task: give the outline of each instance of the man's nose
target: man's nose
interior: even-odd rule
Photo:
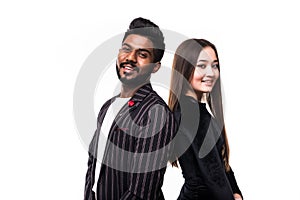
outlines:
[[[130,52],[129,52],[126,58],[127,61],[130,61],[136,63],[136,51],[134,50]]]

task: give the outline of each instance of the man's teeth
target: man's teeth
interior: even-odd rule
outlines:
[[[125,69],[130,70],[134,70],[130,67],[127,67],[126,65]]]

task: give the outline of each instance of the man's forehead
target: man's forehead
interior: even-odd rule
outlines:
[[[125,44],[131,46],[132,48],[139,49],[153,49],[153,44],[151,40],[144,36],[139,35],[135,34],[131,34],[127,36],[123,42],[123,46]]]

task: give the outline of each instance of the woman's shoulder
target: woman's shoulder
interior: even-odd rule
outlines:
[[[195,108],[199,108],[199,104],[197,100],[196,100],[192,97],[184,95],[182,96],[180,96],[179,100],[176,105],[175,104],[174,110],[178,111],[179,109],[179,111],[184,109],[188,109],[189,110]]]

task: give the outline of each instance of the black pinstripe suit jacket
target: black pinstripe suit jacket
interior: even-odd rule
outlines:
[[[158,200],[164,199],[161,189],[163,182],[163,178],[168,160],[170,156],[173,146],[171,141],[175,135],[176,123],[172,114],[163,100],[153,90],[150,84],[146,84],[139,89],[130,100],[132,104],[125,104],[121,109],[112,124],[108,137],[101,167],[100,175],[95,173],[95,168],[97,160],[96,157],[101,126],[105,115],[109,107],[116,97],[109,100],[104,104],[99,113],[97,123],[97,129],[90,144],[89,153],[88,168],[86,178],[84,200],[90,200],[95,199],[95,193],[91,190],[95,180],[95,176],[99,176],[97,187],[97,200],[141,199]]]

